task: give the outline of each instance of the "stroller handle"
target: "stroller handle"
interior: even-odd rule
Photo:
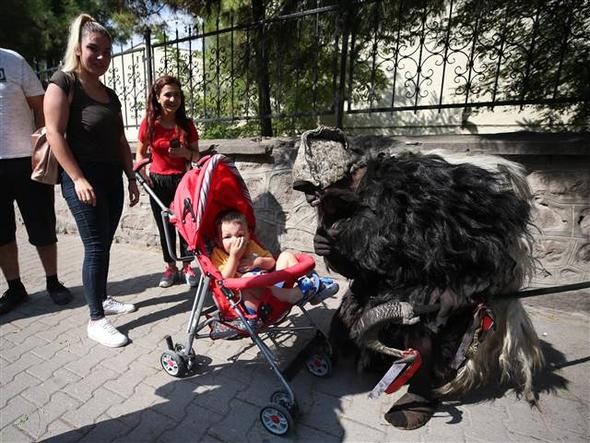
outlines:
[[[304,275],[315,268],[315,260],[309,255],[301,253],[296,256],[298,263],[294,265],[284,269],[250,277],[228,278],[223,280],[223,285],[229,289],[240,289],[268,287],[280,282],[294,281],[299,277]]]

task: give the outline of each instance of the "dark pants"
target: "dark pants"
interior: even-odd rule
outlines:
[[[29,242],[33,245],[39,247],[55,244],[57,240],[55,232],[56,218],[54,208],[54,187],[31,180],[31,157],[24,158],[6,159],[0,160],[0,247],[15,241],[16,227],[14,201],[18,204],[29,238]]]
[[[152,188],[156,195],[166,207],[169,207],[173,200],[178,185],[184,174],[164,175],[151,173],[150,176],[153,185]],[[162,208],[150,197],[150,202],[153,214],[158,228],[163,259],[167,263],[171,263],[175,261],[170,254],[167,246],[163,222],[161,215]],[[171,226],[167,226],[172,246],[176,249],[176,230]],[[187,244],[184,239],[180,235],[180,252],[181,256],[187,256]]]
[[[96,163],[86,164],[81,163],[80,166],[86,178],[93,187],[96,197],[96,207],[79,201],[72,179],[64,171],[62,175],[62,193],[76,222],[80,236],[84,246],[84,257],[82,277],[85,295],[90,311],[90,319],[95,320],[104,317],[102,302],[106,297],[107,282],[110,257],[110,249],[122,212],[124,197],[121,166],[117,165]]]

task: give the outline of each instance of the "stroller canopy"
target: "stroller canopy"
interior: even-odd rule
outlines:
[[[186,241],[189,249],[193,251],[202,250],[208,241],[214,241],[216,234],[215,222],[219,214],[227,210],[235,210],[245,214],[251,233],[256,229],[256,222],[251,199],[247,188],[241,176],[232,161],[227,157],[221,154],[202,158],[197,167],[186,173],[179,184],[170,208],[173,214],[170,220]]]

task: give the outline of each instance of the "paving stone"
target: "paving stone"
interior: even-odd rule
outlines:
[[[9,383],[3,383],[1,386],[0,405],[0,409],[4,408],[11,399],[25,390],[40,383],[40,380],[30,375],[25,372],[21,372],[19,376],[15,378],[13,382]]]
[[[33,366],[44,361],[36,356],[30,353],[24,353],[17,359],[13,361],[7,365],[1,368],[1,377],[2,385],[12,382],[15,376],[20,373],[27,370]],[[36,377],[42,379],[46,377],[44,377]]]
[[[89,430],[85,436],[83,441],[88,442],[99,442],[101,443],[114,441],[118,439],[125,439],[125,441],[140,441],[129,436],[133,428],[123,421],[118,419],[112,419],[107,416],[102,416],[95,425],[89,426]]]
[[[165,436],[168,431],[173,429],[178,426],[178,422],[173,420],[166,416],[149,409],[140,412],[141,417],[139,425],[132,430],[129,435],[117,438],[112,442],[121,443],[127,443],[128,441],[147,442],[158,441],[161,436]],[[164,441],[168,439],[163,438]]]
[[[122,402],[112,405],[107,409],[106,413],[109,417],[121,419],[130,427],[134,427],[138,425],[141,418],[139,413],[146,408],[156,408],[160,405],[169,403],[169,399],[160,395],[150,386],[143,384],[139,384],[134,391],[132,395],[126,397]]]
[[[7,346],[2,348],[3,355],[2,356],[5,360],[12,361],[17,360],[23,353],[28,352],[35,348],[44,346],[49,343],[45,340],[35,335],[27,337],[21,344],[9,347]]]
[[[544,376],[540,398],[541,413],[531,410],[525,401],[517,399],[511,391],[494,401],[446,402],[426,426],[414,431],[400,431],[386,422],[383,415],[404,391],[372,401],[365,396],[380,376],[357,373],[352,362],[340,361],[330,378],[316,378],[302,368],[290,382],[302,413],[296,422],[296,433],[286,438],[275,437],[264,430],[259,419],[260,410],[268,402],[270,394],[282,386],[249,338],[236,341],[201,339],[195,341],[194,348],[204,363],[194,375],[181,379],[172,378],[161,369],[159,358],[165,347],[163,336],[171,333],[176,343],[186,341],[186,325],[194,295],[179,285],[165,290],[155,287],[161,267],[159,255],[117,245],[112,254],[113,275],[108,286],[126,301],[137,303],[140,309],[133,314],[111,317],[116,325],[128,331],[133,341],[128,347],[113,349],[100,346],[85,337],[88,314],[81,287],[81,245],[78,237],[60,236],[60,278],[72,271],[68,285],[76,291],[77,299],[66,309],[58,309],[47,299],[35,250],[23,240],[22,254],[30,256],[31,275],[22,276],[32,299],[1,319],[0,332],[0,441],[98,442],[123,441],[285,442],[382,441],[419,442],[504,442],[561,441],[584,442],[590,440],[588,425],[590,390],[588,347],[590,340],[590,323],[585,313],[554,310],[532,304],[526,305],[551,357],[552,365]],[[283,368],[310,339],[304,334],[279,337],[279,345],[268,344]],[[326,326],[339,302],[338,297],[309,312],[319,323]],[[296,314],[293,324],[303,325],[305,319]]]
[[[170,383],[174,389],[166,395],[168,401],[158,405],[158,412],[176,420],[180,421],[184,419],[187,413],[187,409],[192,402],[194,402],[197,395],[195,386],[186,380],[178,379]]]
[[[105,361],[111,361],[111,357],[119,354],[122,352],[120,348],[107,348],[93,342],[92,347],[84,358],[73,359],[65,364],[64,368],[74,373],[80,377],[86,377],[92,373]]]
[[[228,403],[229,411],[239,411],[241,419],[237,420],[235,414],[231,413],[226,414],[222,420],[214,424],[209,429],[207,433],[224,441],[239,441],[244,438],[259,420],[260,409],[247,403],[235,399]]]
[[[128,345],[122,348],[121,348],[116,358],[103,359],[100,364],[109,368],[108,369],[116,372],[120,374],[123,374],[132,370],[134,372],[139,371],[143,371],[144,367],[136,367],[136,363],[138,359],[144,352],[141,348],[132,345]]]
[[[188,405],[183,418],[176,427],[167,431],[161,435],[158,441],[184,441],[188,439],[192,441],[206,442],[213,441],[226,441],[215,439],[207,433],[210,428],[223,420],[223,416],[208,409],[204,414],[204,410],[196,405]]]
[[[36,346],[30,350],[31,352],[36,355],[45,360],[48,360],[54,357],[61,350],[65,348],[68,344],[67,340],[62,339],[58,339],[42,345]]]
[[[18,427],[34,437],[37,440],[48,432],[48,426],[67,411],[75,410],[80,406],[80,402],[62,393],[58,392],[51,397],[50,401],[45,404],[29,415],[27,420],[17,424]]]
[[[0,441],[8,443],[9,442],[16,442],[25,443],[36,441],[32,437],[27,434],[14,425],[3,427],[0,430]]]
[[[77,381],[69,384],[63,388],[64,392],[83,403],[91,399],[99,388],[102,390],[105,386],[105,384],[118,378],[118,374],[114,371],[111,371],[103,367],[99,367],[88,376],[81,378]],[[124,396],[122,392],[112,391],[119,395]]]
[[[355,420],[350,420],[345,417],[341,417],[340,422],[345,431],[341,439],[347,441],[359,441],[378,442],[385,441],[385,426],[381,426],[382,430],[379,427],[369,426],[364,422],[360,422]]]
[[[122,402],[123,398],[114,393],[103,388],[99,388],[94,391],[94,395],[77,409],[72,411],[69,411],[62,415],[62,420],[78,428],[91,424],[95,424],[100,416],[111,407],[114,405]]]
[[[313,392],[313,403],[311,407],[303,412],[300,422],[308,426],[336,437],[342,438],[344,431],[340,422],[341,408],[341,402],[339,398],[334,396],[330,396],[320,392]]]
[[[143,380],[157,372],[156,370],[145,368],[141,368],[141,371],[135,370],[130,370],[117,376],[111,380],[109,380],[104,383],[104,387],[125,397],[128,398],[135,392],[138,385],[142,383]]]
[[[61,420],[57,419],[50,424],[46,433],[42,436],[43,442],[52,443],[65,443],[81,441],[88,429],[80,430],[75,428]]]
[[[52,376],[54,372],[64,367],[69,363],[77,359],[77,356],[69,352],[64,348],[55,354],[53,358],[49,360],[41,360],[28,368],[27,372],[42,380],[44,380]]]
[[[200,405],[206,408],[223,415],[227,414],[229,411],[231,401],[236,397],[237,393],[244,389],[244,385],[229,379],[219,379],[216,376],[211,384],[197,386],[196,391],[195,402]]]
[[[39,322],[35,322],[33,318],[23,318],[12,321],[17,327],[18,329],[2,338],[9,341],[15,346],[19,346],[25,342],[31,336],[35,335],[39,338],[43,338],[42,335],[44,330],[46,330],[47,326]]]
[[[17,395],[8,401],[6,405],[2,410],[0,416],[0,429],[1,429],[11,424],[18,426],[29,419],[31,415],[35,414],[37,407],[32,403]]]

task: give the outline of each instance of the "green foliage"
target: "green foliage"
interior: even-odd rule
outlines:
[[[46,62],[48,66],[54,66],[58,64],[64,53],[71,22],[76,16],[82,12],[88,13],[108,28],[116,40],[126,40],[133,29],[131,25],[137,23],[137,19],[130,10],[126,9],[124,0],[1,0],[0,5],[0,41],[3,47],[15,50],[20,53],[31,63],[35,60]]]

